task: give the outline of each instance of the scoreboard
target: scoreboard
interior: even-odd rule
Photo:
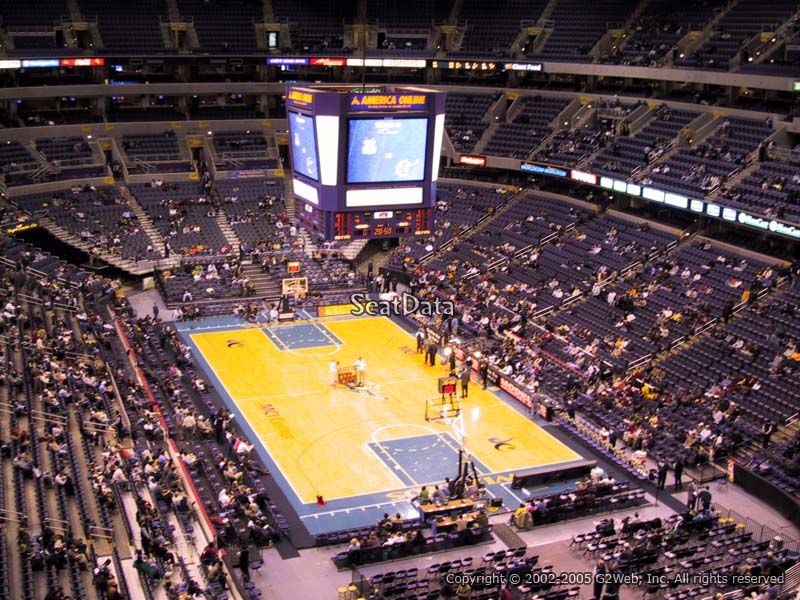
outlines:
[[[293,192],[299,221],[313,235],[328,240],[368,239],[431,234],[444,124],[445,94],[424,88],[395,86],[379,86],[366,91],[361,88],[313,87],[290,87],[286,96]]]
[[[458,380],[456,377],[440,377],[438,380],[438,390],[440,394],[445,395],[454,395],[456,392]]]

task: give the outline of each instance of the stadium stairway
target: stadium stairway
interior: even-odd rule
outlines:
[[[305,255],[312,258],[316,244],[316,243],[309,234],[304,228],[300,228],[298,233],[298,237],[302,239],[302,247]]]
[[[164,241],[154,225],[149,215],[143,208],[136,197],[130,192],[127,186],[123,185],[119,187],[121,196],[127,200],[129,206],[141,224],[143,230],[147,235],[155,249],[163,250],[164,246]],[[175,266],[179,261],[178,257],[167,259],[163,259],[158,263],[162,266]]]
[[[535,25],[540,28],[544,27],[545,22],[549,20],[555,9],[558,3],[558,0],[549,0],[539,16]]]
[[[625,118],[620,120],[617,126],[616,134],[614,140],[619,140],[621,125],[624,121],[630,124],[630,131],[629,135],[633,135],[650,122],[655,113],[655,107],[644,103]],[[574,167],[579,170],[589,167],[606,148],[601,146],[595,151],[584,158]]]
[[[241,245],[241,242],[235,232],[230,225],[227,214],[223,211],[218,211],[216,214],[215,219],[228,244],[234,252],[238,252]]]
[[[748,51],[750,58],[749,65],[766,63],[770,59],[781,58],[781,50],[786,48],[781,42],[791,38],[796,23],[800,16],[800,10],[786,20],[772,32],[761,32],[754,34],[753,38],[743,47]],[[742,54],[738,53],[731,61],[732,71],[738,71],[741,69],[741,64]],[[764,33],[773,33],[769,36],[765,36]]]
[[[178,5],[176,0],[165,0],[165,4],[167,8],[169,18],[171,22],[181,22],[181,17]]]
[[[267,23],[275,23],[274,9],[271,0],[262,0],[264,17]]]
[[[716,202],[722,195],[722,188],[725,188],[729,190],[733,190],[740,183],[761,167],[761,163],[756,160],[752,160],[745,168],[740,170],[737,174],[727,180],[714,195],[712,200]]]
[[[295,216],[296,212],[295,207],[295,202],[293,194],[292,181],[292,177],[284,177],[282,178],[285,203],[285,211],[290,222],[295,222]]]
[[[636,177],[640,179],[650,173],[656,166],[667,163],[672,157],[680,151],[699,147],[703,141],[714,134],[724,121],[724,117],[719,117],[707,123],[703,123],[708,113],[704,113],[682,128],[670,142],[669,149],[653,161],[636,173]],[[687,144],[691,131],[695,132],[691,135],[692,141],[691,145]]]
[[[69,10],[70,19],[73,23],[78,22],[83,22],[84,20],[79,7],[77,0],[66,0],[66,3]]]
[[[136,261],[124,258],[110,252],[101,250],[94,244],[83,241],[79,236],[74,234],[60,225],[50,217],[42,217],[41,222],[42,226],[60,240],[74,247],[84,251],[92,257],[96,257],[114,266],[134,275],[141,275],[152,272],[155,261]]]
[[[722,6],[718,13],[707,23],[701,32],[693,31],[688,31],[684,37],[676,43],[681,55],[689,56],[700,47],[717,32],[717,25],[737,4],[739,0],[731,0],[730,2]],[[672,53],[667,53],[666,58],[666,64],[673,64]]]
[[[800,412],[791,417],[784,423],[777,425],[770,439],[770,444],[774,447],[780,447],[781,444],[789,445],[800,433]],[[759,440],[750,440],[749,443],[745,443],[737,447],[735,452],[734,457],[746,464],[763,448]]]
[[[251,264],[242,264],[242,270],[255,288],[255,293],[256,297],[272,301],[276,301],[282,296],[280,282],[275,279],[270,273],[263,273],[259,265]]]
[[[483,133],[474,147],[471,154],[481,155],[489,142],[493,138],[495,131],[499,128],[499,123],[492,123]]]
[[[422,266],[454,245],[456,242],[470,239],[477,233],[490,226],[493,221],[497,219],[514,205],[521,199],[525,197],[526,190],[509,186],[497,186],[506,188],[508,193],[509,199],[492,213],[486,215],[474,225],[462,230],[450,240],[438,248],[436,252],[432,252],[421,258],[419,266]],[[440,183],[459,184],[465,183],[469,185],[472,183],[454,179],[441,178]],[[495,268],[506,261],[501,261],[493,268]]]
[[[358,240],[353,240],[341,248],[341,255],[346,259],[352,261],[356,259],[367,245],[370,240],[360,239]]]
[[[800,431],[800,418],[795,418],[792,422],[780,426],[775,433],[775,439],[778,440],[784,439],[789,440],[794,439]]]
[[[530,160],[539,152],[554,140],[559,133],[563,133],[563,128],[566,123],[571,123],[575,117],[581,110],[583,106],[580,99],[576,98],[565,107],[551,122],[552,129],[551,133],[544,138],[532,151],[526,159]]]
[[[632,38],[632,34],[637,23],[646,9],[650,6],[652,0],[644,0],[639,3],[634,11],[626,20],[623,26],[618,28],[609,29],[605,35],[597,42],[590,52],[590,56],[595,60],[600,59],[609,54],[612,48],[616,47],[616,51],[619,55]]]

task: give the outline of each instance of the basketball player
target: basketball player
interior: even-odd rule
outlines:
[[[361,356],[354,363],[353,367],[357,370],[357,385],[361,386],[365,385],[365,375],[366,363]]]

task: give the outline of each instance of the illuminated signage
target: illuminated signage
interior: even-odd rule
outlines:
[[[310,105],[313,101],[313,95],[312,93],[296,89],[290,89],[287,94],[286,99],[291,103],[297,105],[306,106]]]
[[[688,198],[672,193],[666,193],[664,202],[668,205],[675,207],[680,208],[685,210],[688,205]]]
[[[310,64],[316,66],[346,66],[346,58],[310,58]]]
[[[641,196],[641,186],[637,184],[629,183],[622,180],[618,180],[603,176],[599,178],[599,186],[608,189],[612,189],[616,191],[636,196]]]
[[[317,141],[319,152],[321,183],[324,185],[335,185],[336,181],[339,155],[338,137],[339,129],[339,116],[319,115],[315,117],[317,129]]]
[[[800,92],[800,81],[793,81],[792,84],[792,91],[795,92]]]
[[[690,200],[689,206],[690,210],[696,212],[700,213],[704,212],[705,204],[702,200],[696,200],[692,199],[694,200]]]
[[[504,63],[504,70],[521,71],[528,71],[537,72],[542,71],[543,67],[542,63]]]
[[[645,187],[642,192],[642,197],[649,200],[657,202],[664,202],[664,192],[650,187]]]
[[[105,58],[68,58],[66,59],[61,59],[60,64],[63,67],[95,66],[105,66]]]
[[[773,232],[798,239],[800,239],[800,228],[775,221],[774,220],[769,222],[769,230]]]
[[[736,209],[728,208],[723,208],[722,213],[722,219],[730,221],[736,221],[737,213]]]
[[[60,67],[60,59],[22,59],[22,68],[37,68]]]
[[[743,212],[739,212],[737,219],[739,223],[765,230],[768,230],[770,225],[770,221],[760,217],[753,216]]]
[[[354,190],[346,190],[346,208],[362,208],[379,206],[420,205],[423,203],[423,191],[421,187],[413,188],[378,188]]]
[[[425,109],[427,102],[427,97],[423,94],[352,94],[350,100],[350,110],[404,110]]]
[[[581,171],[575,170],[570,170],[570,178],[573,180],[593,185],[597,185],[598,180],[598,176],[593,174]]]
[[[354,66],[358,67],[362,66],[371,67],[381,67],[383,64],[383,60],[378,58],[377,59],[369,58],[365,60],[360,58],[348,58],[346,62],[347,66]]]
[[[387,58],[383,60],[383,66],[390,68],[426,68],[426,59],[391,59]]]
[[[448,61],[446,62],[432,61],[431,66],[434,68],[442,68],[454,70],[476,70],[491,71],[495,69],[497,65],[493,62],[477,61]]]
[[[376,211],[373,216],[375,220],[380,219],[389,219],[393,218],[394,212],[392,211]]]
[[[294,178],[292,182],[293,186],[293,194],[315,205],[319,206],[319,197],[317,189],[298,179]]]
[[[459,158],[459,163],[462,164],[476,166],[481,166],[481,167],[486,165],[486,158],[481,156],[461,155]]]
[[[276,57],[267,59],[267,64],[274,65],[305,65],[309,63],[309,58],[287,57]]]
[[[9,60],[5,59],[0,61],[0,69],[19,69],[21,66],[21,60]]]
[[[706,205],[706,213],[710,216],[718,218],[720,215],[721,207],[716,204],[710,203]]]
[[[568,177],[568,171],[564,169],[548,166],[524,162],[520,164],[520,170],[530,172],[561,177]]]

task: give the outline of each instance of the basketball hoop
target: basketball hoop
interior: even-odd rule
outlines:
[[[298,301],[303,293],[301,286],[291,286],[287,291],[292,297],[295,303]]]
[[[282,279],[282,295],[287,296],[291,296],[296,304],[299,299],[304,299],[308,292],[308,279],[305,277],[300,277],[296,278],[288,278]]]
[[[426,411],[425,418],[427,422],[436,421],[440,421],[449,427],[462,450],[465,450],[464,445],[466,434],[461,407],[460,398],[452,396],[438,398],[428,399],[426,405]]]

